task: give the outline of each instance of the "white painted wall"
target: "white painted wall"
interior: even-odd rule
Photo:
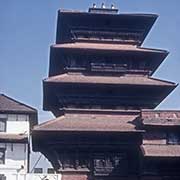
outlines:
[[[47,180],[45,179],[52,180],[61,180],[61,174],[27,174],[15,173],[13,174],[6,174],[6,180]]]
[[[28,160],[27,156],[28,146],[27,144],[13,143],[0,143],[0,147],[2,147],[6,149],[5,152],[5,162],[4,164],[0,164],[0,172],[3,173],[16,173],[20,172],[25,173],[27,172],[28,164],[27,165],[28,161],[26,160]]]
[[[49,161],[42,155],[42,156],[39,162],[36,166],[36,168],[43,168],[43,173],[41,174],[27,174],[28,158],[28,146],[27,144],[15,143],[1,143],[0,141],[0,149],[1,147],[6,149],[5,154],[5,164],[0,164],[0,174],[5,174],[6,178],[6,180],[40,180],[44,179],[53,180],[61,180],[61,175],[59,174],[47,174],[47,168],[52,168],[52,167]],[[25,134],[30,135],[30,129],[29,116],[24,114],[25,115],[7,114],[0,114],[0,118],[4,118],[7,119],[6,128],[6,132],[0,132],[0,133],[15,134]],[[34,158],[32,158],[30,171],[34,165],[41,154],[39,153],[35,153]],[[30,157],[33,157],[32,156],[33,152]],[[29,140],[30,142],[30,137]],[[23,166],[24,168],[21,167]]]
[[[29,115],[21,114],[23,115],[15,114],[0,114],[0,118],[4,118],[7,119],[6,128],[6,133],[15,134],[13,133],[17,134],[24,133],[29,134],[30,130]]]
[[[7,121],[6,130],[7,133],[16,134],[22,134],[20,133],[25,134],[29,134],[29,122],[27,121]]]
[[[51,164],[45,156],[39,152],[32,152],[30,158],[31,156],[30,167],[30,173],[33,172],[33,168],[36,163],[35,169],[36,168],[41,168],[43,169],[43,173],[47,173],[48,168],[53,168]],[[37,160],[38,162],[36,165]],[[39,159],[40,157],[40,161]]]
[[[20,173],[27,173],[28,163],[28,144],[26,143],[1,143],[0,141],[0,147],[5,148],[5,164],[0,164],[0,174],[5,173],[5,174]],[[27,134],[29,137],[30,131],[29,115],[23,114],[22,115],[16,114],[0,114],[0,118],[4,118],[7,120],[6,123],[6,132],[0,132],[1,133],[6,134]]]

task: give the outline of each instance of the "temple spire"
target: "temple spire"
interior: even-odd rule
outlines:
[[[103,2],[100,7],[97,7],[95,3],[93,3],[93,6],[89,8],[89,12],[91,13],[95,13],[108,14],[117,14],[118,13],[118,9],[116,8],[115,8],[114,4],[110,4],[112,5],[110,7],[106,7],[105,3]]]

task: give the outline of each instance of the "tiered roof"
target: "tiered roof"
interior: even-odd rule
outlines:
[[[147,132],[144,137],[143,144],[141,147],[142,152],[145,157],[154,157],[167,158],[167,157],[171,158],[175,158],[180,157],[180,149],[179,140],[180,138],[178,133],[180,129],[180,111],[170,110],[142,110],[141,115],[141,120],[144,127],[143,127]]]
[[[57,118],[41,124],[40,125],[35,127],[34,130],[37,131],[42,131],[49,132],[47,131],[76,132],[144,132],[142,131],[137,129],[138,123],[136,120],[138,116],[138,113],[127,112],[127,113],[115,111],[114,113],[113,111],[103,112],[90,111],[84,112],[83,110],[80,112],[75,110],[70,113],[69,113],[65,111],[63,115]]]
[[[180,157],[180,146],[178,145],[142,145],[141,148],[142,151],[144,156],[147,157],[157,157],[166,158],[168,157],[173,158],[173,157],[175,158]]]
[[[124,59],[128,62],[130,60],[135,63],[142,62],[142,60],[145,64],[145,68],[143,71],[148,70],[146,74],[152,75],[154,72],[168,55],[168,51],[164,50],[156,49],[145,48],[138,46],[137,46],[130,44],[109,43],[91,42],[67,42],[69,43],[64,43],[52,45],[51,48],[50,63],[49,72],[49,76],[51,76],[66,72],[62,67],[63,65],[63,59],[68,55],[72,55],[75,59],[75,56],[79,56],[82,57],[81,62],[82,62],[95,59],[96,63],[100,60],[105,56],[108,57],[106,61],[111,61],[112,59],[116,59],[116,65]],[[132,67],[127,70],[130,71],[134,70],[133,67]],[[124,71],[121,72],[125,72],[125,69]],[[61,61],[58,60],[61,59]]]
[[[180,111],[174,110],[152,110],[143,110],[141,114],[141,117],[143,125],[146,127],[150,126],[151,127],[160,127],[158,126],[165,127],[175,127],[180,126]]]
[[[132,44],[141,45],[151,28],[158,16],[159,15],[153,14],[129,14],[107,13],[100,13],[104,10],[101,11],[93,12],[82,12],[76,11],[58,10],[58,16],[57,35],[56,42],[57,44],[74,40],[82,41],[86,41],[90,38],[93,42],[99,40],[99,37],[103,36],[104,38],[99,41],[102,42],[111,42],[113,38],[116,42],[123,43],[127,43]]]
[[[76,101],[81,106],[90,103],[100,106],[113,106],[113,98],[117,99],[116,106],[120,107],[124,106],[135,109],[148,108],[154,108],[176,87],[175,83],[160,80],[150,77],[169,53],[165,50],[153,49],[140,47],[158,16],[155,14],[119,14],[115,11],[94,9],[87,12],[82,12],[59,10],[58,15],[57,36],[55,45],[51,46],[50,64],[49,77],[43,81],[44,87],[44,109],[53,111],[63,107],[72,106],[77,105]],[[99,96],[101,93],[104,100],[95,102],[95,96]],[[73,87],[74,91],[69,92]],[[128,90],[130,86],[133,90]],[[100,86],[104,86],[103,90]]]
[[[171,88],[175,88],[176,84],[172,82],[167,81],[154,78],[145,76],[135,76],[131,75],[131,76],[126,75],[122,76],[114,76],[116,77],[108,76],[102,76],[98,75],[90,76],[85,74],[77,73],[67,73],[63,74],[50,77],[44,80],[44,82],[48,83],[66,83],[91,84],[102,84],[106,85],[106,84],[130,85],[135,86],[133,85],[146,86],[144,85],[151,86],[163,86]]]
[[[142,133],[142,128],[149,126],[179,126],[179,112],[175,113],[167,112],[158,112],[161,116],[153,115],[154,111],[138,111],[145,108],[154,109],[177,85],[172,82],[156,79],[151,76],[169,53],[165,50],[153,49],[140,47],[158,16],[155,14],[117,14],[117,10],[110,13],[109,9],[106,13],[99,12],[99,9],[87,12],[81,12],[60,10],[58,13],[58,22],[57,29],[56,44],[51,46],[50,59],[49,77],[43,81],[44,95],[43,109],[53,111],[57,118],[35,127],[34,131],[36,135],[39,133],[55,132],[56,133],[66,132],[70,135],[73,131],[82,133],[87,132],[95,132]],[[144,156],[155,156],[179,157],[179,146],[152,144],[144,144],[141,148]],[[71,108],[80,109],[72,113],[62,110],[65,108]],[[105,109],[115,109],[119,112],[115,114],[108,112],[105,113]],[[90,109],[96,107],[101,113],[92,112]],[[137,110],[136,114],[131,114],[133,110]],[[125,114],[120,113],[122,110]],[[172,149],[173,153],[169,154]],[[86,108],[86,113],[83,112]]]

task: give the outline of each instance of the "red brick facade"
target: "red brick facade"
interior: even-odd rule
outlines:
[[[88,180],[88,176],[85,174],[69,173],[71,174],[62,174],[62,180]]]

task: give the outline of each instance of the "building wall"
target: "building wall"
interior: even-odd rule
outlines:
[[[13,174],[7,174],[6,176],[6,180],[60,180],[62,179],[60,174],[25,174],[19,173],[15,173]]]
[[[3,142],[2,143],[0,139],[0,147],[1,149],[5,149],[5,159],[3,164],[0,164],[0,174],[4,173],[5,174],[10,174],[22,172],[22,173],[26,173],[28,170],[28,142],[26,143],[12,143],[8,142],[8,143]],[[29,136],[30,132],[29,115],[23,114],[0,114],[0,118],[5,119],[6,121],[6,125],[5,132],[0,132],[0,134],[25,134]]]
[[[35,168],[40,168],[42,169],[42,173],[46,173],[44,174],[48,173],[48,169],[51,168],[49,169],[53,169],[52,165],[51,164],[45,156],[44,158],[44,155],[39,152],[31,152],[31,154],[30,159],[31,157],[30,166],[30,173],[31,173],[35,172]],[[38,160],[38,164],[37,162]]]
[[[29,134],[30,128],[29,119],[29,115],[21,114],[0,114],[0,118],[3,118],[7,120],[6,123],[6,133],[11,133],[9,134],[15,133],[19,134],[22,133]]]
[[[0,143],[0,148],[5,148],[5,162],[4,164],[0,164],[0,172],[3,173],[16,173],[20,172],[24,173],[27,172],[28,165],[28,161],[27,154],[28,156],[27,150],[28,152],[28,146],[27,144],[13,143]]]

